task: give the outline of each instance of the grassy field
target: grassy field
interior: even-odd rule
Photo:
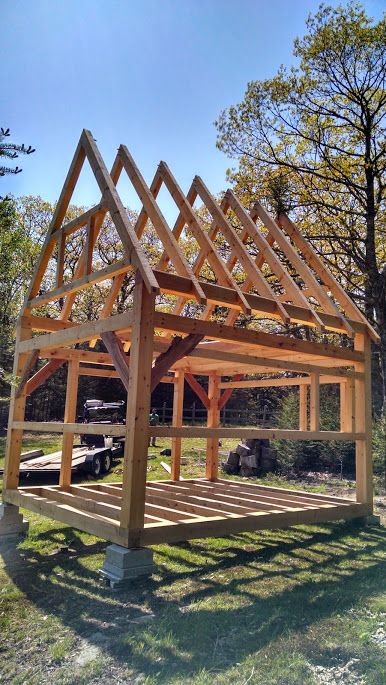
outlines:
[[[103,685],[107,684],[214,685],[381,685],[386,682],[386,532],[380,527],[359,528],[356,524],[325,524],[311,527],[300,526],[284,531],[268,531],[154,547],[157,572],[150,580],[134,582],[129,589],[115,593],[99,584],[97,570],[102,566],[106,542],[28,512],[30,535],[15,548],[3,546],[0,573],[0,684]],[[182,468],[184,477],[202,475],[203,468],[193,449],[200,441],[186,443],[187,465]],[[150,449],[158,458],[149,461],[149,480],[169,477],[160,465],[159,450]],[[43,447],[46,452],[60,447],[56,437],[46,436]],[[119,463],[105,480],[120,480],[121,467]],[[41,446],[42,439],[27,438],[24,449]],[[334,484],[334,488],[349,488],[349,483]],[[307,488],[329,490],[329,484]],[[235,442],[223,443],[224,451]]]

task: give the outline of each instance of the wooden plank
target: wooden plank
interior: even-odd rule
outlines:
[[[155,301],[155,296],[150,294],[146,288],[143,280],[137,271],[133,308],[133,323],[130,354],[129,381],[126,421],[126,435],[123,465],[123,491],[121,517],[121,525],[129,530],[129,546],[138,547],[141,542],[141,532],[144,526],[145,504],[145,495],[147,468],[147,458],[149,435],[148,425],[150,409],[151,389],[151,369],[153,353],[153,321]]]
[[[17,488],[19,480],[20,458],[22,446],[23,431],[22,427],[18,428],[14,425],[15,421],[23,422],[25,415],[26,395],[26,384],[17,395],[16,386],[12,386],[9,413],[4,470],[4,489],[8,488],[12,489]],[[16,330],[15,352],[13,370],[13,376],[22,376],[27,360],[27,354],[20,354],[20,345],[23,340],[28,340],[31,335],[31,328],[27,325],[18,323]]]
[[[173,415],[172,420],[173,426],[181,426],[183,417],[184,391],[184,371],[176,371],[176,381],[174,385],[173,402]],[[172,438],[171,470],[171,478],[174,480],[179,480],[180,478],[181,442],[181,438]]]
[[[215,223],[219,226],[231,249],[237,257],[247,276],[253,283],[260,294],[274,301],[277,312],[285,323],[289,323],[290,319],[286,311],[281,304],[276,299],[269,285],[261,273],[257,268],[253,259],[243,244],[238,235],[226,218],[226,217],[211,195],[200,177],[196,176],[193,182],[195,188],[211,214]]]
[[[66,360],[58,359],[51,360],[41,368],[27,381],[25,389],[26,395],[30,395],[39,387],[60,368],[64,365],[65,361]]]
[[[156,312],[154,322],[155,327],[173,332],[198,333],[205,335],[205,338],[216,340],[227,340],[250,346],[258,345],[275,349],[285,350],[308,354],[319,355],[323,357],[339,359],[348,363],[355,361],[362,361],[363,356],[360,352],[324,343],[311,342],[274,334],[266,333],[250,329],[236,328],[212,321],[193,320],[185,317],[180,317],[164,312]]]
[[[126,146],[120,145],[118,152],[119,157],[140,199],[147,214],[151,220],[153,225],[177,272],[182,275],[191,279],[193,288],[197,301],[206,305],[206,297],[196,277],[185,258],[178,243],[173,234],[170,230],[165,219],[134,161]]]
[[[355,379],[355,429],[363,434],[362,439],[356,439],[356,485],[357,501],[368,505],[373,511],[373,476],[372,453],[372,413],[371,390],[371,342],[369,334],[357,334],[354,339],[354,348],[364,353],[364,363],[357,366],[357,370],[363,371],[364,375],[363,379]]]
[[[308,401],[308,384],[310,384],[311,380],[307,379],[308,383],[299,386],[299,431],[307,431],[308,425],[308,413],[307,409]]]
[[[83,213],[76,218],[66,223],[59,229],[56,232],[52,233],[52,238],[58,241],[61,235],[68,237],[79,229],[88,224],[89,220],[96,217],[101,213],[105,214],[107,211],[107,209],[101,202]]]
[[[334,503],[347,505],[353,503],[353,500],[346,498],[333,496],[322,493],[309,492],[304,490],[294,489],[289,490],[281,487],[261,484],[255,485],[251,483],[221,478],[216,481],[216,485],[220,484],[225,487],[233,488],[237,489],[241,487],[264,493],[273,493],[278,497],[286,497],[293,496],[297,498],[305,498],[324,503],[325,501]]]
[[[106,216],[109,210],[109,206],[101,204],[101,209],[94,217],[95,222],[93,234],[93,239],[95,242],[101,229]],[[73,305],[77,294],[74,292],[67,295],[60,314],[60,320],[66,320],[70,317]],[[117,156],[113,163],[110,174],[111,179],[114,185],[117,185],[122,168]],[[74,279],[80,278],[83,276],[85,256],[85,249],[83,249],[75,269]]]
[[[56,502],[61,502],[66,503],[77,509],[91,513],[95,513],[111,519],[119,520],[120,510],[120,500],[116,498],[117,504],[104,502],[102,493],[98,501],[94,497],[90,497],[90,490],[86,491],[84,489],[78,495],[79,489],[75,491],[73,487],[68,491],[46,487],[41,487],[40,496],[45,497]]]
[[[194,376],[194,375],[186,371],[185,378],[188,383],[192,389],[199,398],[202,403],[206,409],[209,409],[209,399],[207,394],[204,389]]]
[[[123,283],[126,274],[124,273],[114,277],[109,294],[105,300],[102,308],[98,316],[98,320],[105,319],[110,315],[115,302]],[[94,348],[97,341],[97,337],[89,341],[89,347]]]
[[[151,392],[153,392],[159,383],[161,379],[179,359],[183,358],[191,353],[203,338],[203,335],[197,334],[190,334],[183,338],[178,336],[174,337],[168,349],[159,355],[154,364],[152,369],[151,386]]]
[[[207,233],[203,228],[194,212],[192,207],[188,200],[184,195],[176,180],[165,162],[161,162],[159,166],[159,171],[162,178],[171,195],[176,203],[186,223],[185,224],[196,240],[201,249],[206,255],[207,260],[214,272],[220,284],[233,288],[237,294],[238,302],[242,310],[247,314],[251,314],[251,309],[249,305],[237,283],[218,254],[217,249]]]
[[[186,299],[191,299],[193,295],[190,280],[175,274],[163,272],[155,269],[154,273],[163,292],[173,294]],[[209,302],[240,310],[237,294],[233,289],[216,284],[199,281]],[[271,299],[253,293],[245,292],[247,286],[243,283],[243,294],[249,305],[254,312],[267,315],[271,318],[280,318],[276,308],[276,302]],[[309,309],[301,306],[285,302],[283,306],[293,322],[303,323],[307,325],[315,325]],[[317,313],[325,328],[339,332],[346,332],[346,328],[342,324],[341,317],[321,312]],[[363,323],[347,319],[351,328],[357,332],[362,332],[366,329]]]
[[[209,405],[207,419],[207,425],[209,429],[214,428],[218,428],[220,423],[219,399],[220,395],[219,386],[220,377],[216,374],[210,374],[208,382],[208,393]],[[206,467],[206,477],[210,480],[216,479],[218,475],[218,451],[219,453],[218,436],[208,437],[207,442]]]
[[[74,322],[64,321],[57,319],[53,319],[48,317],[29,314],[26,314],[20,317],[20,322],[30,326],[32,330],[37,331],[46,331],[51,332],[60,331],[66,328],[72,328],[77,326],[78,324]]]
[[[66,236],[62,233],[61,233],[58,240],[57,264],[56,271],[56,278],[55,280],[56,288],[60,288],[63,284],[64,266],[64,260],[66,240]]]
[[[318,275],[321,279],[323,284],[327,286],[338,302],[351,318],[364,324],[374,342],[378,344],[380,339],[378,335],[354,303],[333,276],[324,264],[311,245],[303,236],[295,224],[290,220],[286,214],[281,213],[278,218],[279,224],[292,240],[306,259],[308,264]]]
[[[310,384],[310,376],[303,376],[301,377],[289,377],[242,380],[238,381],[225,381],[220,383],[220,389],[233,388],[245,388],[268,387],[306,386]],[[335,376],[330,376],[328,375],[324,376],[320,375],[320,384],[336,384],[341,382],[339,378]]]
[[[131,327],[132,321],[132,312],[126,311],[121,314],[114,315],[103,320],[81,324],[76,327],[67,328],[61,331],[45,334],[26,341],[21,344],[21,352],[27,352],[36,349],[44,350],[77,343],[92,339],[96,334],[100,334],[107,331],[117,331],[126,329]]]
[[[181,523],[170,524],[166,526],[159,524],[146,524],[143,534],[143,544],[145,545],[175,542],[198,538],[229,535],[240,532],[245,532],[263,529],[271,529],[284,528],[294,525],[305,524],[305,525],[343,519],[345,520],[364,516],[368,512],[369,506],[355,503],[347,507],[332,506],[326,509],[294,509],[290,511],[270,513],[259,512],[253,513],[247,516],[237,515],[227,518],[215,517]]]
[[[31,299],[28,303],[29,308],[39,307],[51,301],[60,299],[69,294],[74,292],[78,292],[95,284],[114,277],[120,274],[125,274],[132,267],[127,263],[126,259],[122,259],[104,268],[92,273],[83,276],[44,294]]]
[[[111,217],[116,227],[124,248],[128,262],[139,269],[149,292],[159,293],[158,284],[150,267],[148,261],[141,245],[127,217],[126,212],[120,199],[114,184],[113,180],[109,174],[90,131],[84,130],[82,134],[81,141],[91,167],[103,196],[103,200],[109,208]]]
[[[209,487],[208,484],[192,485],[189,481],[185,481],[180,485],[187,486],[178,488],[174,483],[156,486],[156,491],[166,498],[170,501],[179,496],[184,501],[209,508],[208,515],[214,515],[230,513],[242,513],[247,514],[252,511],[261,510],[286,510],[289,508],[298,506],[297,502],[290,502],[286,504],[278,503],[274,498],[264,497],[243,492],[230,494],[228,490],[224,487]],[[153,481],[150,490],[154,490]],[[175,489],[179,494],[175,494]],[[146,488],[149,489],[149,483]],[[214,483],[209,484],[214,486]]]
[[[4,492],[4,501],[23,507],[38,514],[63,522],[71,526],[112,542],[127,547],[127,531],[119,527],[118,523],[114,520],[95,513],[89,513],[85,511],[81,511],[64,503],[59,503],[52,499],[44,498],[30,492],[24,492],[20,490],[9,489]]]
[[[114,366],[127,392],[129,391],[129,361],[127,356],[125,353],[122,343],[114,331],[108,331],[101,334],[101,338],[113,360]]]
[[[80,140],[77,147],[64,184],[49,227],[45,241],[38,259],[31,282],[27,290],[22,311],[28,307],[28,301],[38,293],[45,272],[54,247],[56,242],[52,235],[56,230],[60,228],[68,208],[73,192],[81,171],[84,162],[85,156],[81,140]]]
[[[231,190],[228,190],[224,199],[228,202],[234,212],[260,251],[260,255],[269,266],[278,279],[281,284],[285,289],[289,299],[292,299],[294,303],[309,309],[310,315],[317,326],[323,328],[323,325],[319,317],[316,313],[310,306],[307,300],[302,294],[300,290],[287,271],[283,266],[273,250],[271,245],[258,230],[254,222]]]
[[[39,350],[33,350],[28,356],[25,363],[22,373],[20,377],[19,382],[15,390],[15,399],[18,399],[22,395],[26,388],[29,377],[31,371],[34,367],[38,360],[39,356]]]
[[[150,434],[158,437],[169,438],[173,437],[190,438],[243,438],[281,439],[296,440],[325,440],[352,441],[356,439],[363,439],[363,432],[351,433],[343,433],[339,431],[305,431],[281,429],[268,429],[237,427],[229,428],[210,428],[198,426],[183,426],[179,428],[168,426],[155,426],[150,428]]]
[[[225,438],[254,438],[300,440],[332,440],[343,441],[364,440],[364,432],[346,433],[338,431],[317,431],[319,432],[276,429],[259,429],[239,427],[229,428],[210,428],[198,426],[184,426],[180,427],[162,426],[148,426],[148,435],[152,436],[170,438],[174,437],[189,438],[206,438],[210,437]],[[74,423],[66,424],[59,422],[40,422],[15,420],[12,424],[14,429],[35,432],[61,433],[66,431],[81,434],[95,434],[113,436],[122,436],[125,431],[121,424],[90,424]]]
[[[78,388],[78,379],[79,361],[71,360],[68,364],[68,368],[64,417],[64,423],[73,423],[76,419],[76,415]],[[62,454],[60,470],[59,486],[63,488],[68,488],[71,484],[72,455],[73,451],[74,433],[67,432],[63,434],[62,449]]]
[[[342,431],[351,431],[355,430],[355,393],[354,378],[349,378],[346,380],[340,382],[340,425]]]
[[[326,312],[341,317],[343,327],[345,328],[348,335],[353,336],[354,332],[327,293],[319,284],[311,271],[308,267],[307,262],[303,261],[286,238],[280,228],[260,203],[256,202],[251,213],[252,217],[258,216],[260,219],[269,230],[279,247],[296,270],[303,280],[311,296],[315,297],[321,306]]]
[[[307,508],[332,504],[352,505],[352,500],[328,498],[328,496],[321,498],[313,498],[311,493],[303,492],[295,492],[283,489],[279,492],[272,491],[268,488],[261,488],[257,485],[240,481],[230,481],[222,479],[213,482],[203,481],[195,481],[191,483],[185,481],[181,485],[181,491],[207,498],[219,499],[219,501],[232,501],[242,505],[250,511],[262,509],[275,510],[285,510],[300,506]],[[169,489],[173,491],[174,483]]]
[[[310,377],[310,431],[316,432],[320,430],[320,394],[319,375],[316,373],[312,373]]]
[[[89,220],[87,224],[87,230],[85,247],[84,268],[84,275],[85,277],[92,273],[93,250],[94,248],[96,229],[95,223],[95,219],[92,215]]]
[[[233,388],[226,388],[224,392],[219,397],[218,405],[218,409],[221,411],[225,406],[229,400],[233,393]],[[235,382],[239,382],[243,376],[242,374],[236,374],[233,378],[234,383]],[[220,387],[220,382],[219,384],[219,389]]]

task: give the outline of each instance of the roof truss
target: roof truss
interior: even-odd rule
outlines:
[[[147,185],[127,147],[120,145],[110,174],[107,169],[90,131],[83,130],[69,170],[26,298],[23,313],[28,315],[32,309],[53,300],[65,299],[59,318],[64,322],[70,320],[76,293],[101,281],[111,280],[111,287],[99,315],[100,321],[109,317],[127,272],[133,269],[139,270],[149,294],[168,293],[178,296],[172,314],[181,315],[187,300],[192,299],[205,307],[199,318],[209,321],[216,305],[229,308],[225,323],[233,326],[240,312],[247,315],[256,314],[276,318],[284,323],[299,322],[322,329],[329,328],[352,335],[359,325],[367,327],[374,340],[378,336],[290,219],[283,214],[275,221],[258,202],[249,214],[231,190],[227,191],[221,203],[217,202],[199,176],[195,176],[186,196],[165,162],[160,163],[151,184]],[[76,219],[63,224],[78,179],[87,158],[101,194],[100,202]],[[93,251],[105,218],[109,213],[123,247],[124,257],[103,269],[93,271]],[[130,223],[116,187],[122,171],[126,173],[143,205],[135,225]],[[65,280],[64,265],[68,237],[86,226],[86,240],[71,281]],[[141,240],[148,220],[152,223],[163,249],[156,269],[152,268],[146,256]],[[164,184],[180,212],[171,230],[157,202],[157,197]],[[40,294],[43,277],[56,246],[57,265],[55,287],[47,293]],[[193,264],[189,264],[181,245],[181,235],[193,237],[199,249]],[[193,207],[197,199],[204,204],[213,220],[208,229]],[[215,242],[220,234],[227,246],[228,257],[224,259]],[[215,284],[203,280],[202,271],[204,264],[208,265],[215,279]],[[273,288],[265,277],[268,269],[276,279],[278,287]],[[268,232],[262,233],[257,224],[260,220]],[[296,281],[288,270],[288,263],[297,275]],[[176,274],[170,273],[169,262],[173,265]],[[90,347],[95,346],[96,337],[90,340]],[[253,254],[248,248],[253,243]]]

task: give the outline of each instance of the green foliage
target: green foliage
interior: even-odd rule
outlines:
[[[343,286],[378,329],[381,337],[380,357],[374,357],[374,408],[379,415],[386,392],[386,270],[385,211],[386,189],[386,17],[373,23],[359,3],[351,1],[344,6],[322,6],[306,22],[307,34],[293,43],[298,65],[289,70],[282,66],[272,78],[248,83],[243,101],[221,113],[216,123],[218,131],[217,146],[238,163],[238,168],[229,171],[228,177],[245,204],[252,205],[256,199],[265,199],[274,211],[292,208],[296,220]]]
[[[352,475],[355,471],[355,451],[353,443],[326,441],[296,441],[279,440],[278,445],[279,462],[281,473],[288,474],[307,470],[316,471],[322,471],[326,470],[331,472]],[[328,385],[321,385],[320,405],[321,430],[339,430],[339,393],[336,386]],[[281,400],[281,409],[279,417],[279,428],[288,429],[299,429],[299,397],[298,392],[290,392]]]
[[[373,431],[373,454],[374,474],[383,478],[384,484],[386,486],[386,415],[384,415],[374,422]]]
[[[10,130],[8,129],[0,128],[0,158],[4,157],[7,159],[16,159],[20,154],[29,155],[36,151],[30,145],[27,147],[23,144],[18,144],[7,142],[4,140],[10,136]],[[4,176],[8,174],[17,174],[23,170],[17,166],[13,168],[7,167],[0,165],[0,176]]]

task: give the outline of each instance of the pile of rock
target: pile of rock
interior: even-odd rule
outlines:
[[[270,441],[266,439],[248,439],[238,444],[235,450],[230,451],[226,462],[221,463],[224,472],[235,475],[238,474],[245,477],[259,476],[277,469],[277,450],[270,447]]]

